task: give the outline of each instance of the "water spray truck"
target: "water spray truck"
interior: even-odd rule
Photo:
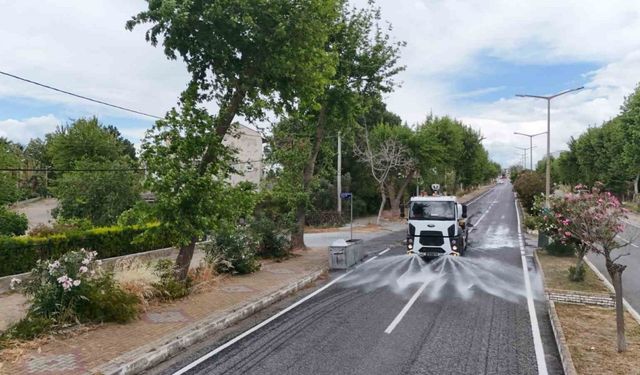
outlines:
[[[408,254],[417,254],[425,260],[433,259],[447,255],[457,256],[464,255],[466,251],[468,230],[466,222],[467,214],[467,206],[459,203],[455,196],[438,196],[439,185],[433,184],[434,196],[423,196],[411,197],[408,215],[407,250]]]

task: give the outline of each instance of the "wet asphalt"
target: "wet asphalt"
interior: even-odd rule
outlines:
[[[338,282],[306,302],[192,369],[187,374],[538,374],[530,317],[527,305],[517,227],[516,210],[510,184],[498,186],[469,206],[470,222],[476,224],[469,236],[469,249],[464,257],[437,260],[426,264],[414,256],[407,255],[401,242],[405,236],[404,232],[398,232],[367,242],[373,255],[389,247],[389,251],[354,270]],[[233,337],[314,290],[308,290],[300,295],[284,301],[212,338],[190,348],[178,356],[147,372],[151,374],[172,374]],[[542,289],[532,259],[526,258],[536,299],[535,303],[549,374],[562,374],[547,314]],[[412,298],[416,301],[407,310],[406,305]],[[339,277],[343,273],[333,273],[332,279]],[[397,320],[404,307],[405,314]]]

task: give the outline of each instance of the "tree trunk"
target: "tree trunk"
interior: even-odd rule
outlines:
[[[244,99],[246,92],[241,88],[238,83],[235,90],[228,103],[228,104],[219,109],[216,124],[216,134],[220,136],[220,143],[227,133],[231,125],[240,105]],[[192,238],[189,244],[180,248],[179,254],[176,259],[176,269],[175,274],[177,279],[182,281],[186,280],[193,255],[197,238]],[[198,167],[198,172],[201,176],[205,174],[209,165],[215,160],[215,156],[212,151],[213,147],[208,146],[203,155],[200,163]]]
[[[186,280],[195,249],[195,245],[198,239],[194,237],[191,240],[189,244],[180,248],[179,253],[176,259],[175,264],[175,275],[178,280]]]
[[[384,208],[386,201],[386,195],[384,186],[381,186],[381,203],[379,209],[377,218],[376,223],[378,226],[380,223],[380,219],[381,219]]]
[[[615,293],[616,307],[616,320],[617,342],[617,348],[618,352],[623,352],[627,350],[627,344],[625,336],[624,314],[623,297],[622,274],[626,266],[624,265],[614,263],[610,260],[606,258],[606,264],[607,270],[611,278]]]
[[[640,201],[639,190],[640,174],[638,174],[635,179],[634,182],[634,196],[633,201],[636,202]]]
[[[306,218],[306,207],[301,203],[296,209],[296,226],[291,238],[291,244],[293,249],[305,249],[304,236],[304,229]]]
[[[402,182],[398,190],[393,192],[391,188],[389,190],[389,196],[391,200],[391,211],[393,216],[399,217],[400,213],[400,208],[401,200],[405,192],[407,187],[413,178],[416,171],[410,171]]]
[[[326,122],[327,118],[326,113],[326,103],[320,110],[316,127],[316,132],[314,142],[311,153],[304,168],[303,175],[303,190],[306,194],[308,192],[314,175],[316,161],[324,138]],[[292,235],[292,247],[295,249],[305,249],[306,247],[304,243],[304,230],[306,215],[306,202],[299,202],[296,211],[296,227],[294,232]]]

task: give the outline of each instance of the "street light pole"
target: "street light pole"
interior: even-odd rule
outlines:
[[[532,150],[533,146],[532,145],[532,141],[533,137],[540,136],[538,135],[546,134],[546,132],[543,132],[535,134],[527,134],[518,132],[514,132],[514,134],[526,136],[530,138],[530,169],[533,170],[532,157]]]
[[[577,88],[566,90],[550,96],[545,96],[522,94],[517,94],[516,97],[528,97],[532,98],[543,99],[547,101],[547,138],[546,171],[545,198],[545,206],[549,208],[549,201],[551,181],[551,171],[550,148],[550,104],[552,99],[571,92],[578,91],[584,88],[583,86]]]

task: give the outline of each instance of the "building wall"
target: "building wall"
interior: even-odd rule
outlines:
[[[262,137],[260,133],[241,124],[234,132],[235,136],[229,135],[225,136],[224,144],[235,148],[237,152],[237,158],[239,162],[234,167],[241,173],[232,175],[230,180],[233,185],[243,181],[248,181],[257,185],[261,181],[263,170],[263,154]]]

